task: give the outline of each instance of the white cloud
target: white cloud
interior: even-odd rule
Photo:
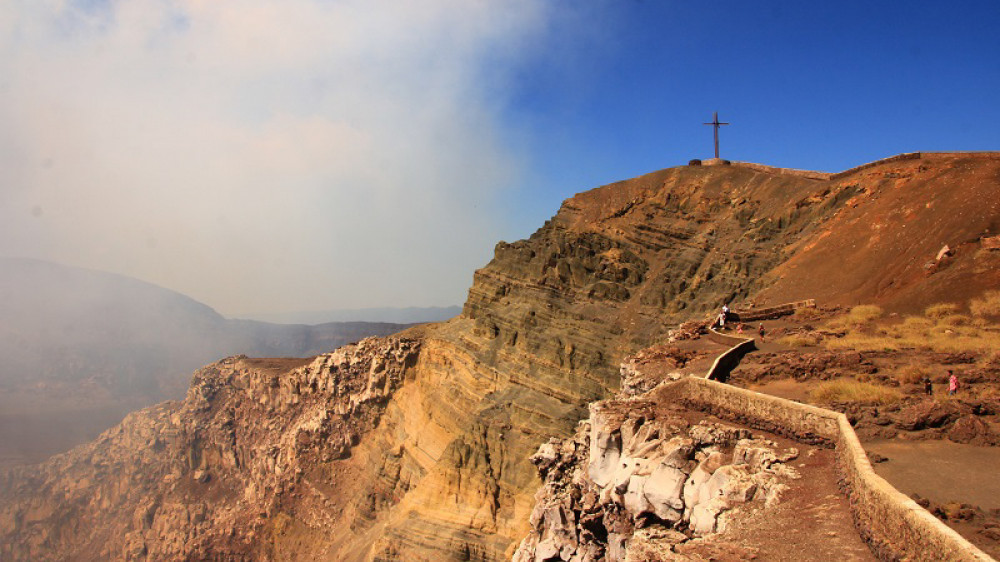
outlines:
[[[485,263],[498,232],[490,206],[505,187],[515,184],[520,162],[506,145],[499,110],[506,71],[524,55],[524,45],[544,30],[547,14],[541,2],[522,0],[473,1],[169,0],[16,0],[0,6],[0,255],[22,255],[128,274],[187,293],[225,312],[364,306],[451,304],[462,298],[474,268]]]

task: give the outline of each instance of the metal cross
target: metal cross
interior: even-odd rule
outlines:
[[[729,123],[719,122],[718,117],[718,112],[713,112],[713,122],[708,123],[704,123],[704,125],[714,125],[714,136],[715,158],[718,159],[719,157],[719,126],[725,125],[729,125]]]

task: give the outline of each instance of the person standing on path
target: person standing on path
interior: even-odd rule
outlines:
[[[949,379],[948,394],[953,395],[957,393],[958,387],[958,380],[956,375],[949,369]]]
[[[764,343],[765,341],[765,337],[766,331],[763,324],[761,323],[760,322],[758,331],[761,342]]]
[[[932,382],[929,376],[925,376],[923,380],[924,385],[925,393],[929,396],[933,394]]]

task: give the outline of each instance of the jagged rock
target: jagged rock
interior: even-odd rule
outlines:
[[[702,422],[692,428],[690,432],[691,438],[699,445],[716,445],[727,446],[732,444],[741,439],[747,439],[751,437],[750,431],[744,428],[739,428],[708,422]]]
[[[397,389],[420,348],[418,341],[370,338],[319,357],[307,365],[283,370],[272,368],[285,360],[251,360],[244,357],[228,358],[195,373],[185,402],[166,403],[133,413],[94,442],[57,457],[33,471],[14,471],[16,476],[0,494],[0,523],[17,507],[9,498],[20,497],[30,506],[31,527],[7,528],[0,524],[0,549],[21,553],[13,559],[204,559],[209,555],[245,559],[253,549],[255,538],[276,520],[280,499],[312,494],[312,485],[301,482],[307,470],[316,484],[329,485],[313,468],[348,453],[361,434],[376,426],[389,396]],[[81,527],[65,516],[69,509],[90,524]],[[341,407],[351,412],[349,417],[329,413]],[[157,462],[162,456],[173,462]]]
[[[722,465],[724,457],[721,452],[713,452],[703,459],[686,480],[683,491],[683,498],[686,509],[685,515],[689,516],[692,509],[700,500],[701,490],[703,486],[712,476],[717,469]]]
[[[925,400],[902,408],[895,416],[895,424],[898,428],[910,431],[941,427],[957,417],[959,412],[955,406],[950,403],[931,400]]]
[[[658,527],[650,527],[636,530],[629,541],[626,551],[625,562],[648,562],[656,560],[674,560],[678,557],[673,551],[673,547],[688,540],[687,536],[675,530]]]
[[[591,480],[602,488],[610,483],[619,469],[619,461],[621,454],[622,438],[619,432],[610,430],[607,415],[600,412],[595,412],[592,408],[590,443],[590,462],[588,466],[588,474]]]
[[[633,475],[628,480],[627,490],[624,494],[623,503],[626,510],[635,518],[639,517],[641,514],[649,512],[652,508],[645,494],[645,486],[650,477]]]
[[[966,443],[978,445],[996,445],[1000,440],[987,423],[982,420],[979,416],[968,414],[957,419],[948,431],[947,436],[949,440],[959,443]]]
[[[790,448],[781,455],[774,450],[776,444],[764,440],[744,439],[736,443],[733,454],[733,464],[745,463],[749,465],[753,472],[769,469],[775,462],[786,463],[798,457],[798,449]]]
[[[728,501],[721,497],[715,497],[708,501],[699,503],[692,509],[689,523],[690,527],[695,533],[702,534],[712,533],[716,531],[716,525],[720,514],[729,507]]]
[[[536,504],[531,517],[531,532],[521,542],[513,560],[600,560],[641,560],[655,556],[687,560],[689,556],[676,554],[671,548],[690,539],[669,526],[686,524],[696,535],[722,531],[735,507],[756,500],[772,506],[780,497],[784,481],[795,475],[784,463],[798,456],[794,447],[778,453],[773,442],[753,438],[748,430],[718,423],[702,423],[690,427],[669,415],[655,415],[646,402],[633,399],[592,404],[590,422],[578,425],[576,436],[561,443],[552,440],[540,446],[533,459],[546,483],[536,493]],[[587,471],[575,469],[574,465],[587,467]]]

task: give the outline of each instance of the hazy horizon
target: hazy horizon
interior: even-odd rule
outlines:
[[[834,172],[900,152],[999,149],[1000,110],[990,97],[1000,88],[993,23],[1000,15],[1000,3],[976,0],[948,4],[918,2],[906,10],[858,1],[827,5],[778,2],[765,8],[739,3],[498,1],[246,0],[237,4],[182,0],[16,0],[0,4],[0,255],[29,257],[134,277],[190,296],[227,316],[286,311],[443,306],[463,303],[474,272],[489,263],[495,243],[527,237],[576,192],[711,155],[711,114],[733,124],[721,130],[723,158]]]

